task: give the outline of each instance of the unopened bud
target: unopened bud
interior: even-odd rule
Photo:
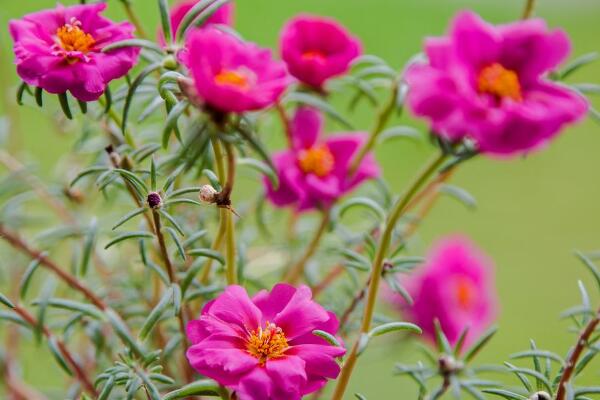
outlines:
[[[168,70],[176,70],[178,66],[177,60],[176,60],[174,56],[170,55],[163,60],[163,67]]]
[[[199,195],[200,200],[206,203],[211,203],[211,204],[216,202],[216,196],[218,192],[210,185],[204,185],[200,188]]]
[[[148,194],[147,198],[147,202],[150,208],[155,209],[159,209],[162,205],[162,199],[159,193],[155,192],[152,192]]]
[[[551,400],[552,398],[548,393],[543,391],[540,391],[533,394],[529,397],[529,400]]]

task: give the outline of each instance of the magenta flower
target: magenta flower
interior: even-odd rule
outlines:
[[[170,9],[171,16],[172,36],[174,37],[185,16],[200,0],[185,0],[177,3]],[[205,23],[201,28],[213,24],[217,24],[230,26],[233,25],[234,7],[234,3],[227,3],[223,5],[207,19]],[[163,32],[159,30],[159,41],[162,46],[166,45]]]
[[[475,141],[480,151],[491,154],[509,156],[531,151],[542,147],[558,134],[565,125],[578,121],[585,115],[588,108],[586,100],[575,92],[547,78],[547,73],[557,67],[568,56],[570,45],[567,35],[561,30],[548,31],[543,20],[535,19],[498,26],[490,25],[471,12],[462,12],[455,18],[449,36],[428,39],[424,48],[430,61],[426,64],[418,64],[409,69],[406,78],[410,87],[409,104],[415,114],[430,119],[434,132],[450,140],[459,140],[467,136]]]
[[[275,205],[281,207],[292,205],[296,207],[298,211],[304,211],[322,207],[326,207],[364,181],[379,176],[379,168],[372,154],[367,155],[353,176],[349,177],[349,167],[352,160],[366,140],[367,133],[357,133],[337,134],[323,140],[319,139],[323,123],[322,115],[314,109],[306,107],[297,110],[292,122],[292,148],[272,155],[279,179],[279,187],[275,190],[268,179],[264,178],[268,199]]]
[[[328,79],[341,75],[348,71],[351,62],[361,54],[361,45],[359,40],[351,35],[343,26],[333,19],[305,15],[301,15],[293,19],[286,24],[281,35],[280,43],[282,58],[286,63],[291,74],[305,84],[320,89]]]
[[[304,395],[320,389],[328,379],[335,379],[341,371],[335,359],[345,353],[345,348],[334,346],[313,334],[313,330],[322,330],[335,336],[338,326],[337,318],[311,299],[311,290],[304,285],[297,289],[285,284],[278,284],[269,292],[263,290],[251,299],[244,288],[236,285],[227,287],[221,295],[205,305],[199,319],[190,321],[187,327],[188,337],[192,344],[186,353],[190,364],[200,373],[235,391],[239,400],[298,400]]]
[[[254,44],[244,42],[230,34],[225,33],[213,27],[193,31],[188,37],[187,46],[189,53],[186,58],[186,63],[191,72],[199,96],[211,107],[223,112],[237,112],[254,111],[266,108],[275,103],[289,84],[289,78],[284,64],[273,59],[269,50],[259,48]]]
[[[465,328],[469,328],[464,345],[468,346],[478,339],[485,330],[495,321],[497,314],[497,301],[494,282],[492,261],[467,238],[459,236],[445,238],[439,242],[428,255],[426,263],[412,275],[402,282],[415,302],[411,307],[397,294],[388,296],[396,306],[402,310],[407,317],[422,328],[425,336],[433,342],[435,338],[434,320],[439,320],[441,327],[451,344],[454,345]]]
[[[14,50],[16,57],[17,73],[27,84],[39,87],[51,93],[60,94],[69,91],[76,98],[83,101],[97,100],[104,92],[109,81],[123,77],[136,64],[140,49],[131,47],[103,53],[102,49],[109,44],[127,39],[133,38],[133,27],[129,22],[115,23],[99,15],[108,6],[104,3],[85,4],[66,7],[59,5],[54,9],[29,14],[19,20],[11,20],[9,27],[14,43]]]

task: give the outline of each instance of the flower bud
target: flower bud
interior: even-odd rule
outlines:
[[[200,188],[199,195],[200,200],[206,203],[215,203],[216,199],[216,196],[218,192],[210,185],[204,185]]]
[[[152,192],[148,194],[147,198],[147,202],[150,208],[155,209],[159,209],[162,205],[162,199],[159,193],[155,192]]]

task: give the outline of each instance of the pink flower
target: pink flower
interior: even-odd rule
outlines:
[[[192,344],[186,353],[190,364],[200,373],[235,391],[239,400],[298,400],[304,395],[320,389],[328,379],[335,379],[341,371],[335,359],[346,353],[344,348],[334,346],[313,334],[313,330],[322,330],[334,336],[338,328],[338,318],[311,299],[312,293],[308,287],[302,286],[297,289],[285,284],[278,284],[269,292],[263,290],[251,299],[244,288],[235,285],[227,287],[223,293],[214,300],[206,304],[199,319],[190,321],[187,327],[188,336]]]
[[[185,16],[200,0],[187,0],[176,3],[171,10],[171,16],[172,34],[174,38],[177,32],[177,31]],[[205,23],[201,28],[214,24],[228,25],[229,26],[233,25],[234,5],[233,3],[227,3],[223,5],[207,19]],[[159,30],[159,42],[162,46],[166,45],[163,32]]]
[[[393,303],[405,312],[406,316],[422,328],[425,336],[433,342],[435,339],[434,321],[438,319],[443,331],[453,346],[465,328],[469,328],[464,346],[472,344],[495,321],[497,314],[497,301],[494,282],[492,261],[467,238],[459,236],[444,238],[435,246],[428,256],[425,264],[412,275],[402,282],[415,302],[409,307],[397,293],[389,296]]]
[[[188,55],[186,63],[191,72],[199,96],[210,106],[222,112],[237,112],[254,111],[266,108],[275,103],[289,84],[289,78],[284,64],[273,59],[269,50],[259,48],[254,44],[244,42],[230,34],[225,33],[213,27],[192,31],[187,40]]]
[[[85,4],[66,7],[59,5],[55,9],[42,11],[27,15],[21,19],[10,21],[10,33],[14,42],[14,51],[16,56],[17,74],[28,84],[42,88],[51,93],[58,94],[70,91],[75,98],[84,101],[97,100],[104,92],[108,83],[113,80],[123,77],[137,62],[139,49],[131,47],[103,53],[102,49],[109,44],[127,39],[133,38],[133,27],[129,22],[115,23],[99,15],[108,6],[104,3]]]
[[[364,181],[378,176],[380,172],[372,154],[367,155],[352,177],[348,177],[350,164],[362,145],[366,143],[367,133],[355,133],[337,134],[323,140],[319,139],[323,124],[322,114],[311,108],[305,107],[297,110],[292,123],[292,148],[273,155],[273,161],[276,167],[279,179],[279,187],[275,190],[268,179],[264,180],[268,198],[274,205],[281,207],[293,205],[300,211],[309,210],[329,205]]]
[[[409,104],[416,115],[428,118],[437,134],[451,140],[459,140],[468,136],[475,141],[480,151],[491,154],[509,156],[531,151],[542,147],[558,134],[565,125],[579,121],[585,114],[588,107],[586,100],[575,92],[547,79],[547,73],[557,67],[568,56],[570,45],[567,35],[561,30],[548,31],[543,20],[535,19],[498,26],[490,25],[471,12],[462,12],[455,18],[449,36],[427,39],[425,49],[429,60],[428,64],[418,64],[409,69],[406,78],[410,86]]]
[[[310,86],[320,89],[328,79],[341,75],[348,71],[351,62],[361,54],[361,45],[359,40],[351,35],[343,26],[333,19],[305,15],[301,15],[293,19],[286,24],[281,35],[280,43],[282,58],[287,63],[290,73],[300,81]]]

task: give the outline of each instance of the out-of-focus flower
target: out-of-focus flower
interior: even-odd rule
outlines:
[[[279,187],[275,190],[270,181],[265,178],[264,183],[267,189],[268,199],[275,205],[281,207],[292,205],[299,211],[304,211],[329,206],[336,200],[364,181],[379,176],[380,170],[372,154],[368,154],[361,163],[357,170],[352,176],[348,176],[350,164],[353,158],[358,152],[361,146],[365,144],[367,137],[367,133],[342,133],[331,136],[323,140],[319,138],[322,129],[323,121],[322,115],[313,108],[304,107],[297,110],[292,122],[292,147],[287,150],[273,154],[273,161],[276,167],[279,179]]]
[[[519,154],[540,148],[558,134],[565,125],[578,121],[585,115],[588,107],[586,100],[574,91],[547,79],[547,73],[557,67],[567,56],[570,50],[570,43],[566,34],[560,30],[549,31],[543,20],[534,19],[497,26],[489,25],[473,12],[462,12],[455,18],[448,36],[439,38],[431,38],[426,41],[425,50],[429,60],[428,64],[418,64],[409,69],[406,78],[410,86],[409,104],[415,114],[430,119],[434,132],[450,140],[459,140],[465,137],[472,138],[481,152],[507,156]]]
[[[212,24],[217,24],[230,26],[233,25],[234,13],[234,3],[226,3],[217,9],[205,22],[200,28],[206,27]],[[172,7],[170,12],[171,16],[172,36],[174,37],[185,16],[200,0],[185,0],[177,3]],[[159,42],[162,46],[166,45],[163,32],[159,30],[158,39],[159,37]]]
[[[311,332],[317,329],[335,335],[338,328],[338,321],[335,315],[313,301],[310,289],[304,285],[297,289],[287,284],[278,284],[269,292],[263,290],[251,299],[244,288],[235,285],[227,287],[223,293],[204,307],[199,319],[190,321],[187,328],[189,338],[192,344],[186,353],[190,364],[200,373],[235,391],[239,400],[299,400],[304,395],[320,389],[328,379],[336,379],[340,370],[336,358],[345,354],[345,349],[331,344]]]
[[[281,35],[280,43],[282,58],[287,63],[290,73],[300,81],[310,86],[321,89],[328,79],[338,76],[347,72],[352,61],[361,54],[361,45],[359,40],[351,35],[343,26],[333,19],[306,15],[302,15],[294,18],[286,24]]]
[[[414,300],[414,304],[410,307],[400,295],[388,292],[388,299],[405,313],[407,317],[422,328],[425,336],[433,342],[435,339],[435,320],[438,320],[443,331],[452,345],[454,345],[466,327],[468,330],[464,345],[469,346],[495,321],[497,314],[497,300],[494,282],[492,261],[467,238],[459,236],[444,238],[429,253],[426,263],[406,279],[401,282]]]
[[[270,50],[258,48],[255,44],[244,42],[232,35],[221,31],[213,27],[209,27],[189,33],[187,42],[188,54],[185,61],[193,78],[196,91],[208,106],[223,112],[237,112],[254,111],[266,108],[275,103],[282,94],[290,82],[285,66],[282,62],[273,60]]]
[[[128,47],[105,53],[101,49],[112,43],[133,38],[134,27],[128,22],[116,23],[99,15],[107,7],[106,3],[85,4],[66,7],[59,5],[54,9],[29,14],[19,20],[10,21],[10,33],[14,42],[14,50],[16,57],[17,73],[26,83],[43,89],[51,93],[60,94],[69,91],[76,98],[83,101],[97,100],[105,91],[107,85],[110,81],[123,77],[136,64],[140,48]]]

